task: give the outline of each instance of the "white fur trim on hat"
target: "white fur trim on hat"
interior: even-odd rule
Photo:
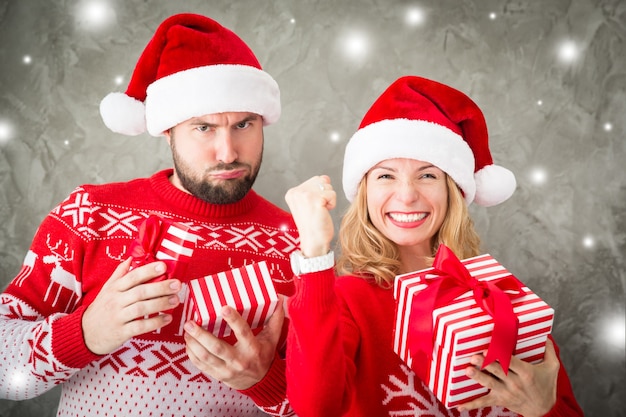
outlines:
[[[132,136],[138,135],[146,131],[145,110],[144,104],[136,99],[120,92],[113,92],[104,97],[100,104],[100,112],[104,123],[110,130],[114,132]]]
[[[261,115],[266,126],[277,121],[281,115],[280,92],[277,83],[269,74],[252,66],[220,64],[193,68],[175,73],[157,80],[147,87],[146,108],[146,122],[148,132],[153,136],[161,136],[165,131],[186,120],[208,114],[228,112],[249,112]]]
[[[476,185],[476,190],[475,200],[476,204],[487,207],[496,205],[506,200],[512,195],[516,188],[516,180],[514,174],[509,170],[501,166],[495,165],[487,165],[474,174]]]
[[[474,178],[474,172],[475,162],[473,153],[467,143],[460,135],[441,125],[427,121],[403,119],[390,119],[370,124],[358,130],[352,137],[347,145],[344,157],[343,176],[343,186],[346,197],[351,203],[356,195],[359,183],[366,173],[374,166],[384,160],[395,158],[408,158],[432,163],[450,176],[463,191],[465,199],[468,205],[474,200],[476,185]]]

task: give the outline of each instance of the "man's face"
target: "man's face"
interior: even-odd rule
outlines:
[[[242,199],[252,187],[261,165],[263,149],[263,118],[255,113],[239,112],[227,112],[196,117],[179,124],[165,133],[167,139],[172,151],[174,166],[174,174],[171,178],[172,183],[178,188],[212,204],[227,204],[236,202]]]

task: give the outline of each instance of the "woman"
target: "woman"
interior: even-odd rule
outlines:
[[[330,248],[334,228],[329,212],[336,205],[336,195],[327,176],[314,177],[287,192],[286,199],[300,233],[300,250],[292,258],[297,290],[288,307],[291,319],[287,360],[288,396],[298,416],[517,416],[571,416],[582,415],[552,341],[548,339],[544,361],[539,364],[530,364],[513,357],[506,375],[497,362],[487,365],[482,373],[483,355],[475,355],[465,374],[491,390],[488,394],[448,411],[393,351],[392,342],[395,307],[392,288],[395,275],[430,267],[440,242],[451,248],[459,259],[479,255],[479,241],[466,207],[471,203],[489,206],[505,201],[516,188],[512,172],[493,164],[488,145],[486,125],[481,110],[464,94],[440,83],[417,77],[403,77],[391,85],[372,106],[348,144],[344,158],[343,189],[351,204],[341,223],[339,241],[341,251],[336,268],[343,276],[336,278],[333,268],[334,255]]]

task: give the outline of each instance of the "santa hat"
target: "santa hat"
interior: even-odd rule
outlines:
[[[471,99],[461,92],[443,84],[416,76],[406,76],[395,81],[374,103],[365,115],[356,133],[351,137],[345,151],[343,171],[343,188],[348,200],[352,201],[356,195],[358,185],[366,173],[379,162],[394,158],[409,158],[431,163],[447,173],[461,189],[467,204],[474,202],[483,206],[491,206],[501,203],[510,197],[516,188],[516,182],[513,173],[507,169],[493,164],[488,144],[488,133],[484,117],[480,109]]]
[[[275,80],[263,70],[251,49],[234,33],[210,18],[194,14],[179,14],[166,19],[158,28],[139,59],[125,93],[111,93],[102,100],[100,110],[105,125],[114,132],[130,135],[137,135],[147,131],[153,136],[160,136],[168,129],[193,117],[222,112],[249,112],[261,115],[266,126],[278,120],[281,110],[279,89]]]

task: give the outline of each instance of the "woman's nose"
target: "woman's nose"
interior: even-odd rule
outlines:
[[[400,183],[396,192],[397,195],[400,200],[405,203],[411,203],[419,198],[419,192],[417,187],[411,182],[406,182]]]

